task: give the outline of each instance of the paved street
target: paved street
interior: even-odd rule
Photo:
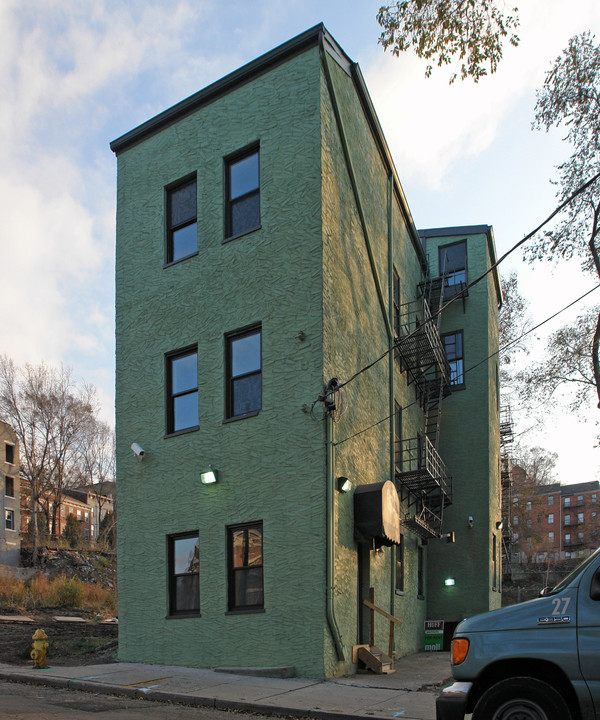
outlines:
[[[107,718],[115,720],[260,720],[266,716],[255,714],[236,713],[210,708],[198,708],[186,706],[149,702],[143,699],[129,699],[101,694],[86,693],[69,690],[15,683],[1,682],[0,687],[0,720],[79,720],[89,714],[98,719]]]

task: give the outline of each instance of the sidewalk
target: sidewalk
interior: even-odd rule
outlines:
[[[150,700],[255,712],[265,714],[315,718],[319,720],[375,718],[413,720],[435,720],[435,700],[440,688],[450,676],[449,652],[427,653],[423,652],[394,661],[396,672],[389,675],[361,674],[346,678],[323,681],[296,678],[284,679],[232,674],[218,671],[134,663],[119,663],[91,666],[37,669],[0,664],[0,680],[30,683],[104,694],[140,697]]]

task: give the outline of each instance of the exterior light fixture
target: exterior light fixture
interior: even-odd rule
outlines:
[[[444,583],[447,588],[448,587],[455,586],[455,579],[450,577],[449,577],[444,580]]]
[[[213,484],[218,482],[218,471],[213,469],[212,465],[209,464],[208,468],[209,469],[201,473],[200,479],[203,484]]]
[[[503,527],[503,522],[501,521],[499,521],[495,523],[495,526],[497,530],[501,530]]]
[[[341,476],[337,478],[337,488],[339,492],[344,493],[350,492],[352,488],[352,484],[347,477]]]

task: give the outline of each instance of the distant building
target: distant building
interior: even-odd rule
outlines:
[[[594,481],[565,485],[558,483],[529,488],[525,472],[520,466],[513,465],[513,490],[511,503],[506,505],[506,519],[511,535],[511,562],[543,562],[549,558],[559,560],[586,557],[600,545],[600,482]]]
[[[19,443],[16,435],[11,426],[4,422],[0,421],[0,505],[1,515],[0,538],[0,564],[19,565],[21,544],[20,537],[20,474]]]

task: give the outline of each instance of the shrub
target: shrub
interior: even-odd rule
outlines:
[[[0,607],[11,610],[18,610],[24,608],[27,594],[26,586],[24,581],[16,578],[6,577],[0,577]]]
[[[81,608],[84,596],[84,592],[83,583],[75,578],[68,579],[64,576],[52,581],[50,589],[50,605],[56,607],[62,607]]]

